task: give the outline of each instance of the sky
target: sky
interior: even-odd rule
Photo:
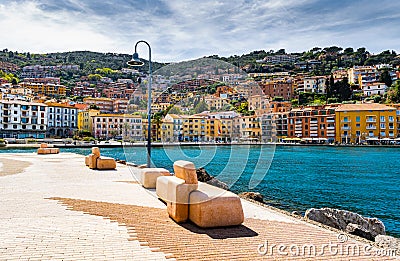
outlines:
[[[371,53],[378,53],[384,50],[400,51],[400,1],[396,0],[222,0],[107,0],[100,1],[87,0],[0,0],[0,48],[21,52],[41,53],[85,50],[98,52],[133,53],[135,43],[141,39],[150,43],[152,51],[152,60],[162,62],[173,62],[194,59],[215,54],[221,56],[239,55],[256,50],[277,50],[283,48],[288,52],[302,52],[317,46],[325,47],[334,45],[344,47],[366,47]],[[140,44],[138,48],[141,57],[147,59],[148,55],[147,45]]]

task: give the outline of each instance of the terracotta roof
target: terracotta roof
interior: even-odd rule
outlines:
[[[46,105],[50,107],[57,107],[70,108],[75,109],[75,107],[70,105],[60,103],[46,102],[45,103]]]
[[[115,117],[132,118],[141,118],[141,115],[127,114],[113,114],[109,113],[111,114],[99,114],[92,117]]]
[[[362,104],[343,104],[339,106],[336,110],[337,111],[379,111],[396,110],[396,108],[381,104],[373,103],[366,103]]]
[[[80,110],[86,110],[89,106],[86,104],[74,104],[74,107]]]

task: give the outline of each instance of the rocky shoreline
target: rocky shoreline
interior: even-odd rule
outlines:
[[[370,218],[364,217],[356,213],[344,210],[328,208],[316,209],[312,208],[307,210],[303,216],[298,212],[289,212],[272,206],[264,202],[262,194],[255,192],[243,192],[237,195],[242,198],[257,204],[274,210],[283,214],[318,226],[330,230],[340,233],[372,245],[379,248],[394,250],[400,255],[400,239],[386,235],[386,231],[383,222],[376,218]],[[209,174],[207,172],[204,168],[200,168],[196,170],[197,172],[199,181],[204,182],[228,190],[228,186]]]

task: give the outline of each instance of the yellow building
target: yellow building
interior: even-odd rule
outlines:
[[[92,132],[92,117],[97,115],[101,113],[100,112],[99,110],[88,110],[84,111],[79,111],[78,114],[78,130],[83,131],[88,131]]]
[[[243,116],[239,118],[240,134],[241,140],[256,141],[260,140],[261,136],[260,119],[260,118],[255,115],[251,115],[253,116]]]
[[[207,124],[207,120],[206,116],[199,116],[193,115],[195,116],[190,116],[184,120],[183,125],[183,140],[186,141],[195,141],[193,142],[202,141],[206,141],[207,139],[208,128],[211,127]]]
[[[377,104],[373,103],[371,104],[347,104],[341,105],[335,110],[336,134],[336,141],[342,143],[360,143],[364,141],[371,142],[377,142],[397,138],[397,127],[396,108],[387,106],[382,104]]]
[[[62,85],[49,83],[37,83],[21,82],[20,85],[21,87],[30,89],[33,93],[41,95],[66,95],[66,87]]]
[[[171,142],[175,140],[174,137],[174,121],[169,118],[165,117],[167,118],[164,118],[159,129],[158,128],[159,136],[162,142]]]
[[[206,97],[205,96],[205,101],[208,106],[209,109],[212,110],[221,110],[224,106],[229,104],[230,102],[230,100],[226,98],[214,97],[216,96],[211,95]]]

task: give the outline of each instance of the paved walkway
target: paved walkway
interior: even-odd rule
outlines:
[[[285,260],[289,259],[306,260],[388,260],[388,257],[366,256],[362,249],[366,245],[345,236],[345,241],[335,233],[246,201],[242,201],[246,219],[243,226],[232,228],[210,229],[200,229],[190,223],[181,225],[174,223],[168,216],[164,205],[155,196],[153,191],[143,189],[136,181],[137,170],[123,165],[117,165],[117,171],[97,171],[88,169],[84,164],[83,156],[66,153],[55,155],[38,155],[32,154],[0,154],[0,172],[12,171],[11,175],[0,176],[0,260],[174,260],[234,260]],[[316,247],[316,254],[310,254],[294,251],[311,245]],[[342,252],[332,253],[332,249],[322,247],[330,243],[342,248]],[[360,254],[343,251],[344,246],[357,247],[361,250]],[[6,164],[20,165],[24,168],[11,168]],[[279,244],[285,247],[282,251],[278,251]],[[376,254],[376,249],[370,249],[370,254]],[[30,162],[23,164],[17,161]]]

